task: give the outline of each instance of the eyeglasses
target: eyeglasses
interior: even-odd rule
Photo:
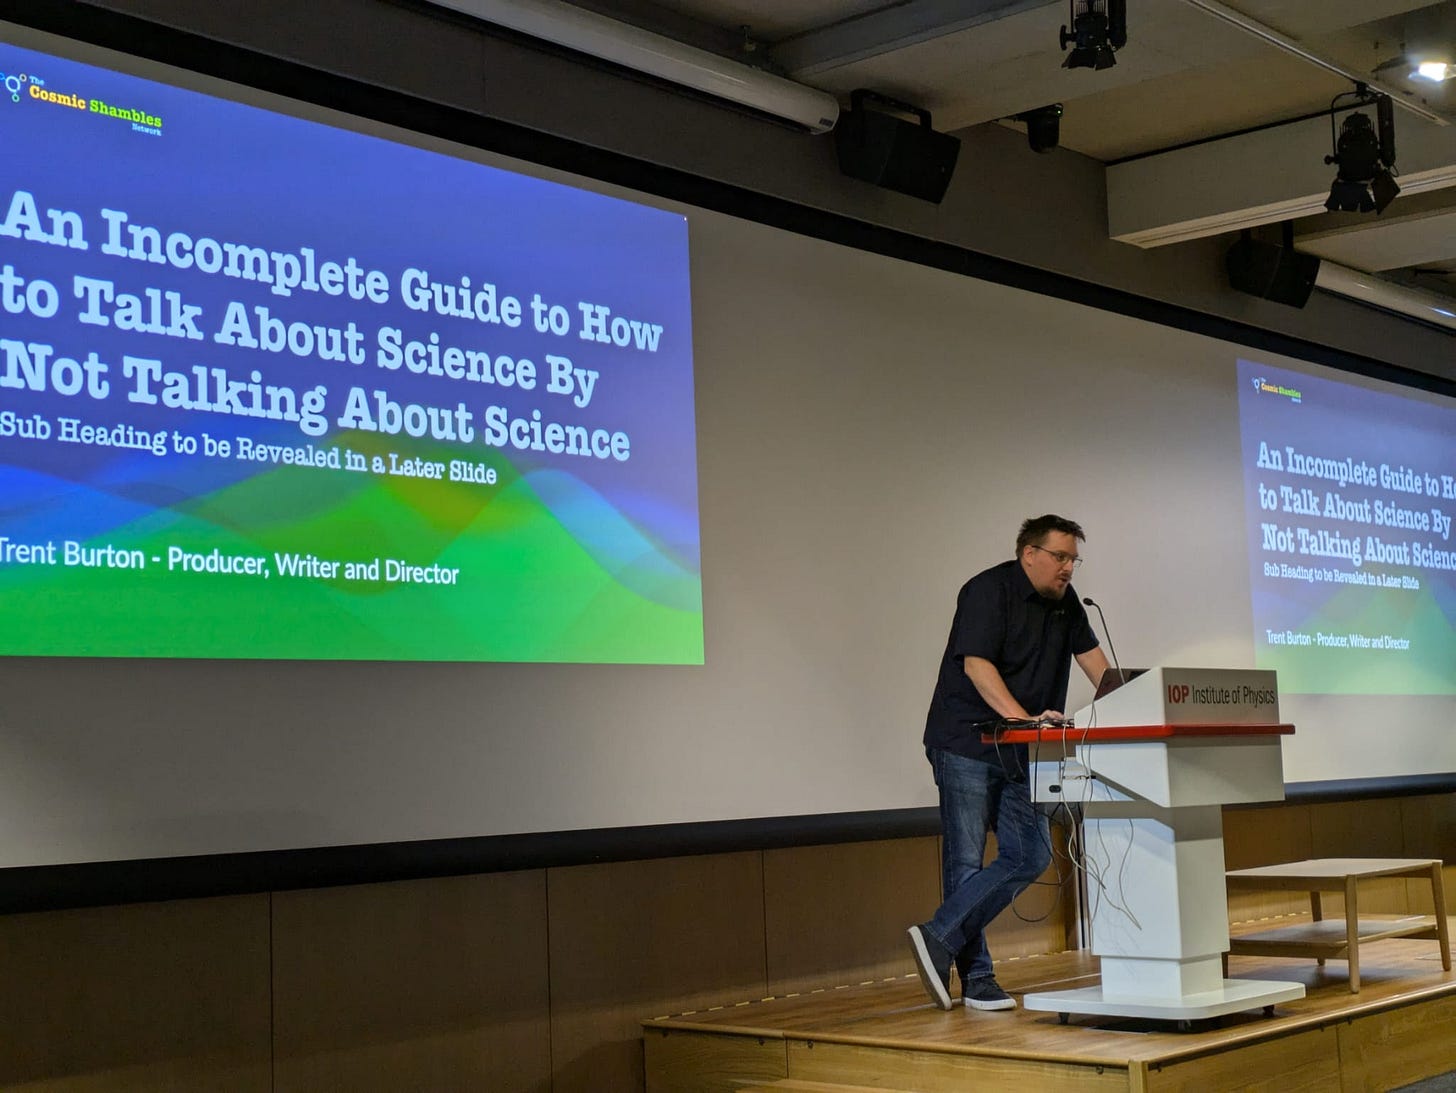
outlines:
[[[1041,551],[1050,555],[1060,568],[1070,564],[1074,569],[1081,566],[1083,560],[1080,556],[1059,551],[1052,551],[1034,544],[1028,544],[1034,549]]]

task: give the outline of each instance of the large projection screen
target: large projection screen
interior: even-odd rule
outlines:
[[[452,187],[489,170],[571,191],[567,203],[627,202],[651,223],[686,225],[687,270],[672,267],[675,242],[636,274],[682,296],[663,329],[691,329],[688,413],[640,402],[602,419],[613,430],[670,428],[687,437],[658,474],[696,473],[696,492],[677,490],[675,515],[634,487],[613,511],[659,521],[654,564],[627,578],[691,612],[701,542],[701,655],[458,656],[353,654],[302,640],[286,651],[127,649],[126,614],[105,594],[60,586],[39,597],[15,591],[16,558],[0,566],[0,607],[8,627],[0,701],[0,867],[871,812],[935,804],[919,737],[956,590],[969,575],[1010,555],[1019,522],[1052,511],[1078,519],[1089,532],[1076,590],[1102,603],[1123,663],[1250,668],[1257,660],[1251,536],[1261,536],[1247,499],[1241,365],[1339,387],[1377,434],[1400,436],[1400,420],[1438,421],[1421,473],[1454,476],[1450,395],[1403,388],[1068,301],[960,276],[548,170],[16,27],[0,25],[0,71],[11,77],[17,48],[223,98],[254,125],[265,109],[322,136],[343,129],[448,159]],[[1280,713],[1298,726],[1284,748],[1288,782],[1408,776],[1456,771],[1456,689],[1452,683],[1452,577],[1435,560],[1420,569],[1420,642],[1435,644],[1428,688],[1367,676],[1356,693],[1284,692]],[[578,232],[568,224],[522,236],[520,261],[573,265]],[[67,641],[54,621],[81,626],[88,612],[108,616],[106,655],[54,655]],[[579,500],[562,507],[587,541],[619,557],[623,544],[597,523],[603,509]],[[99,163],[66,202],[36,202],[100,217],[108,175]],[[0,314],[0,339],[57,321],[20,299]],[[17,425],[37,411],[8,386],[0,394],[16,435],[0,437],[6,461],[27,444]],[[43,243],[0,236],[0,265],[20,268]],[[0,534],[19,544],[19,497],[0,498]],[[276,622],[294,635],[316,622],[315,602]],[[34,188],[8,167],[0,211]],[[463,236],[490,210],[451,205]],[[472,421],[502,400],[463,392]],[[700,540],[679,533],[690,502],[699,514]],[[1422,498],[1449,526],[1456,499]],[[1417,534],[1436,554],[1453,548],[1434,528]],[[67,270],[56,314],[78,307]],[[1397,629],[1405,600],[1394,601],[1379,627]],[[23,105],[0,101],[0,135]],[[371,217],[357,202],[342,202],[330,215]],[[1089,688],[1074,678],[1070,707],[1087,701]],[[429,611],[416,622],[430,641]]]
[[[682,215],[14,47],[4,61],[6,144],[14,158],[0,201],[0,243],[13,258],[0,267],[3,489],[14,501],[0,553],[10,626],[0,640],[0,654],[313,659],[702,663],[687,226]]]

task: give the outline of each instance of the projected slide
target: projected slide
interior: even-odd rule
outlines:
[[[1282,689],[1295,693],[1456,695],[1456,410],[1242,361],[1238,365],[1242,452],[1257,667],[1278,670]]]
[[[0,654],[109,656],[702,663],[703,653],[687,231],[684,217],[2,44],[0,51],[0,583]]]

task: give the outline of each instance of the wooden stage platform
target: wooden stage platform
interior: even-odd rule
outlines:
[[[643,1022],[647,1093],[931,1093],[976,1089],[1012,1093],[1214,1093],[1225,1090],[1263,1090],[1269,1093],[1347,1093],[1390,1090],[1456,1068],[1456,972],[1443,971],[1436,944],[1393,938],[1362,947],[1361,992],[1350,994],[1344,962],[1230,956],[1229,976],[1303,982],[1307,997],[1278,1006],[1271,1018],[1259,1012],[1226,1016],[1217,1027],[1180,1032],[1166,1024],[1076,1016],[1063,1026],[1057,1014],[1019,1009],[1010,1012],[940,1011],[929,1004],[915,975],[727,1006]],[[999,981],[1012,994],[1096,985],[1098,960],[1087,952],[1066,952],[998,963]]]

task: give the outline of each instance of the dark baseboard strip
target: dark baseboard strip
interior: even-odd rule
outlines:
[[[935,835],[940,830],[936,808],[909,809],[420,841],[0,869],[0,914],[163,900],[197,898],[668,857],[736,852]]]
[[[1303,804],[1320,803],[1377,798],[1428,795],[1456,792],[1456,771],[1435,774],[1286,784],[1286,802]]]
[[[923,808],[404,842],[0,869],[0,914],[80,907],[244,894],[695,855],[741,852],[938,835],[938,809]],[[1249,806],[1259,808],[1456,792],[1456,772],[1427,775],[1287,784],[1285,801]]]

